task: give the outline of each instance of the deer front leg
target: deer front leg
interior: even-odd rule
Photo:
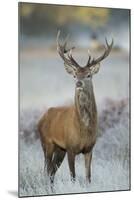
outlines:
[[[71,180],[74,181],[75,181],[75,154],[73,152],[69,151],[67,153],[68,158],[68,162],[71,176]]]
[[[92,155],[92,151],[84,154],[85,160],[86,176],[86,179],[90,184],[91,180],[91,165]]]

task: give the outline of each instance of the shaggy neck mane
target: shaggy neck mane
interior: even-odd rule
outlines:
[[[75,103],[76,111],[78,115],[78,117],[80,121],[80,123],[82,123],[83,124],[85,128],[92,128],[94,121],[96,118],[96,114],[97,108],[96,110],[96,105],[93,89],[92,81],[88,82],[88,83],[83,90],[78,90],[76,87],[75,94]]]

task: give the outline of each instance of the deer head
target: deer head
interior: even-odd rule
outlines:
[[[107,39],[105,39],[106,43],[105,51],[104,52],[101,56],[96,59],[92,58],[88,51],[89,56],[88,59],[88,60],[85,66],[80,66],[73,57],[72,54],[72,52],[75,47],[73,47],[68,49],[66,48],[67,44],[68,35],[67,38],[66,38],[64,43],[62,46],[59,42],[60,31],[58,31],[57,38],[57,50],[61,58],[63,59],[66,71],[70,74],[73,75],[76,80],[76,88],[81,89],[83,89],[86,84],[86,82],[92,79],[92,76],[98,72],[100,68],[100,62],[106,58],[110,53],[113,45],[113,39],[110,45],[108,44]]]

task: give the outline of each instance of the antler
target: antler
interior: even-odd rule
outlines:
[[[72,55],[72,50],[76,47],[72,47],[68,49],[66,49],[67,44],[68,36],[67,36],[63,45],[62,46],[59,42],[60,31],[58,31],[57,38],[57,50],[59,54],[64,61],[64,64],[66,64],[72,67],[77,68],[82,68],[75,60]],[[103,54],[101,55],[103,56],[101,56],[96,59],[93,58],[91,61],[91,57],[90,54],[87,62],[87,63],[84,67],[85,69],[86,67],[86,69],[91,67],[92,66],[97,64],[98,63],[99,63],[108,56],[111,51],[113,44],[113,38],[111,44],[109,45],[106,38],[105,37],[106,45],[105,50]],[[67,54],[66,56],[64,55]]]
[[[96,59],[93,58],[91,62],[91,56],[89,55],[88,61],[85,67],[88,68],[89,68],[94,65],[95,65],[107,57],[111,51],[113,44],[113,38],[111,44],[109,45],[106,38],[105,37],[106,45],[105,50],[103,54],[101,55],[103,56],[101,56]]]
[[[76,47],[72,47],[68,49],[66,49],[66,48],[68,37],[69,36],[67,36],[63,45],[60,45],[59,41],[60,31],[58,31],[57,38],[57,50],[59,54],[64,61],[64,64],[66,64],[72,67],[74,66],[76,68],[77,66],[77,68],[81,66],[76,62],[72,56],[72,50]],[[68,53],[66,57],[65,54],[67,53]]]

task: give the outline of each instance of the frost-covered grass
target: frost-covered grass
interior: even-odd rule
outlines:
[[[65,158],[61,166],[57,172],[55,179],[54,191],[52,193],[47,176],[44,172],[44,159],[42,150],[39,139],[37,136],[36,124],[41,112],[36,110],[37,111],[31,111],[29,110],[21,113],[20,120],[20,129],[21,133],[20,140],[20,186],[19,184],[20,192],[20,196],[34,196],[38,195],[59,194],[71,193],[94,192],[102,191],[125,190],[129,190],[129,123],[128,102],[127,98],[120,101],[107,100],[104,108],[100,111],[99,116],[99,120],[98,139],[93,151],[92,170],[92,179],[90,184],[87,184],[85,180],[85,175],[84,160],[82,155],[76,156],[76,182],[74,183],[70,181],[70,177],[67,159]]]

